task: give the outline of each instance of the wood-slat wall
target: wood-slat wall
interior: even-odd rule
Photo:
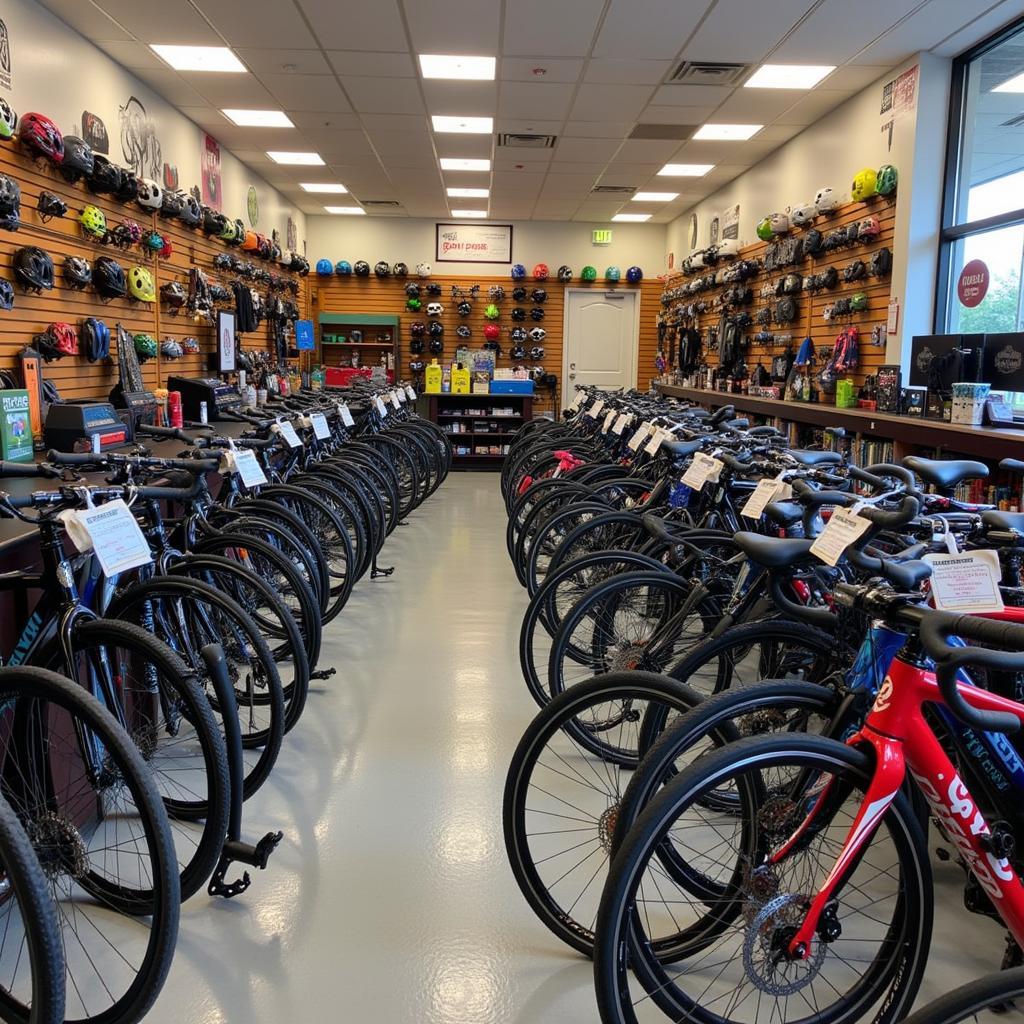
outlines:
[[[742,308],[756,318],[757,311],[766,304],[774,307],[777,298],[760,298],[760,289],[765,282],[773,283],[788,273],[797,273],[805,277],[835,267],[840,278],[836,288],[812,293],[804,291],[794,297],[798,308],[798,317],[791,324],[762,327],[755,322],[746,332],[749,339],[744,361],[752,371],[759,362],[769,370],[772,357],[784,351],[784,345],[778,343],[773,346],[754,340],[759,331],[771,331],[778,337],[792,335],[795,352],[804,337],[811,336],[818,356],[815,371],[821,370],[838,334],[849,324],[859,329],[859,363],[856,371],[841,375],[853,379],[858,387],[886,361],[884,341],[880,347],[872,344],[872,327],[886,323],[890,298],[890,277],[868,277],[849,283],[843,282],[843,268],[857,258],[870,267],[871,254],[884,247],[893,248],[896,199],[877,197],[867,202],[849,203],[830,214],[817,217],[808,228],[795,229],[792,234],[800,234],[811,226],[825,234],[872,215],[878,216],[881,232],[876,240],[821,253],[784,269],[761,273],[745,282],[753,290],[753,302]],[[696,325],[701,331],[720,322],[721,310],[713,302],[729,284],[674,301],[669,309],[702,299],[709,304],[709,310],[696,318]],[[842,297],[848,297],[863,291],[869,300],[867,310],[829,321],[822,316],[824,307]],[[675,288],[693,278],[712,271],[704,270],[688,276],[678,272],[665,277],[664,290]],[[741,258],[761,259],[769,243],[759,242],[741,249]],[[710,367],[719,365],[718,351],[708,351],[705,345],[704,360]],[[833,401],[833,396],[822,395],[822,401]]]
[[[92,261],[102,254],[114,258],[127,270],[134,265],[144,265],[153,273],[157,287],[176,278],[187,289],[188,268],[194,264],[206,272],[211,281],[229,285],[229,278],[213,268],[214,255],[227,249],[223,243],[176,221],[163,220],[134,204],[124,205],[107,196],[94,196],[82,184],[70,185],[48,164],[32,160],[15,145],[0,146],[0,171],[11,176],[21,186],[21,227],[17,232],[0,231],[0,274],[15,285],[15,309],[0,313],[0,369],[16,369],[18,353],[52,322],[65,321],[78,329],[82,320],[91,315],[107,323],[112,333],[112,359],[90,364],[84,355],[66,357],[44,365],[44,377],[54,382],[64,399],[105,398],[117,380],[116,325],[120,321],[130,333],[150,333],[155,339],[195,337],[202,353],[176,360],[151,359],[141,367],[148,387],[160,387],[169,374],[193,375],[208,372],[210,355],[215,349],[214,327],[204,322],[196,322],[183,313],[176,318],[157,303],[150,305],[122,299],[103,302],[91,287],[81,293],[65,287],[61,272],[65,256],[78,255]],[[84,235],[77,220],[82,209],[90,203],[102,209],[111,228],[128,218],[139,223],[144,233],[154,228],[172,241],[173,251],[168,260],[160,260],[137,247],[126,251],[97,243]],[[15,281],[11,264],[13,254],[25,245],[37,245],[46,250],[55,262],[55,288],[40,295],[26,294]],[[61,197],[69,207],[65,217],[43,223],[36,209],[39,193],[45,189]],[[242,338],[245,349],[268,349],[270,336],[264,323],[257,332]],[[307,303],[305,282],[300,278],[300,294],[294,301],[305,316]],[[285,273],[279,266],[266,264],[274,273]],[[266,285],[257,286],[265,294]]]

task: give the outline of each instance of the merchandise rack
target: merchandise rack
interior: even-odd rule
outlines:
[[[468,454],[454,454],[454,465],[470,468],[467,464],[475,464],[474,468],[498,468],[505,458],[504,454],[479,454],[474,450],[486,438],[495,439],[495,443],[503,447],[509,445],[520,426],[532,418],[533,395],[511,394],[459,394],[444,393],[423,395],[426,416],[445,430],[446,425],[460,425],[494,421],[508,428],[501,430],[462,431],[447,434],[455,447],[463,438],[473,450]],[[493,414],[491,409],[510,406],[520,409],[517,414]],[[486,411],[480,413],[465,411],[479,408]]]

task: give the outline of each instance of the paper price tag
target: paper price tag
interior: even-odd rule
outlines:
[[[932,594],[936,608],[944,611],[968,613],[986,613],[1003,611],[1004,605],[999,589],[1001,574],[997,552],[993,550],[981,550],[956,555],[946,554],[926,554],[924,560],[932,565],[933,573],[931,579]]]
[[[618,416],[614,409],[610,409],[606,415],[602,427],[602,433],[607,433],[611,427],[612,424]]]
[[[345,426],[350,427],[354,426],[354,419],[346,403],[339,403],[337,407],[340,416]]]
[[[390,397],[391,403],[395,410],[400,409],[401,403],[397,392],[392,390]]]
[[[846,549],[863,535],[871,525],[870,521],[859,516],[853,510],[837,507],[823,530],[810,546],[810,552],[827,564],[833,566],[837,564]]]
[[[650,434],[650,425],[645,422],[636,430],[627,443],[627,447],[636,452]]]
[[[152,562],[152,556],[147,542],[128,506],[122,499],[117,499],[104,505],[84,510],[64,513],[63,517],[68,533],[76,547],[81,551],[94,549],[105,576],[110,577]]]
[[[331,437],[331,432],[326,417],[323,413],[313,413],[310,417],[311,424],[315,437],[322,440]]]
[[[578,409],[582,403],[586,400],[586,392],[578,389],[572,402],[569,407],[570,411],[574,411]]]
[[[247,489],[267,483],[267,478],[254,452],[248,449],[237,449],[225,456],[225,462],[228,468],[237,473],[242,483]]]
[[[598,399],[586,410],[585,415],[588,417],[596,419],[601,410],[605,406],[605,401],[602,399]]]
[[[293,426],[290,422],[285,421],[274,425],[271,429],[282,437],[286,442],[290,448],[298,448],[303,445]]]
[[[407,397],[410,401],[416,401],[417,397],[417,393],[413,387],[409,385],[405,385],[405,390]]]
[[[630,414],[621,414],[617,419],[612,428],[612,433],[616,435],[621,435],[625,428],[631,418]]]
[[[662,444],[666,440],[670,438],[670,433],[662,428],[653,428],[650,438],[644,448],[645,452],[651,455],[656,455]]]
[[[694,456],[692,461],[681,479],[682,483],[696,491],[700,491],[706,482],[717,482],[724,464],[719,460],[698,451]]]
[[[378,412],[381,416],[387,416],[387,410],[384,403],[382,398],[380,396],[376,396],[374,400],[376,408]]]
[[[741,515],[758,521],[767,505],[773,501],[791,496],[791,488],[783,481],[775,479],[761,479],[741,510]]]
[[[408,398],[404,389],[405,388],[397,388],[395,392],[400,404],[406,404]]]

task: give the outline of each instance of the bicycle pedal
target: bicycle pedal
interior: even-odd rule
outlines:
[[[270,857],[283,839],[283,831],[269,832],[256,843],[255,850],[256,862],[254,864],[262,870],[266,868]]]
[[[311,680],[322,680],[330,678],[337,673],[337,669],[332,667],[333,668],[318,670],[313,672],[309,675]]]
[[[209,895],[230,899],[246,891],[252,883],[248,871],[243,872],[242,877],[230,883],[224,881],[228,867],[233,863],[233,858],[222,852],[220,860],[208,884],[207,891]]]
[[[383,568],[385,569],[374,567],[371,571],[371,579],[382,577],[390,577],[395,571],[395,567]]]

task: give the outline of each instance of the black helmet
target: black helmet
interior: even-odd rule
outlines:
[[[0,310],[9,311],[14,307],[15,296],[13,287],[7,279],[0,278]]]
[[[410,298],[419,298],[420,294],[420,286],[415,282],[408,282],[405,287],[405,294]]]
[[[17,230],[20,223],[20,187],[14,179],[5,174],[0,174],[0,226],[8,230]]]
[[[119,179],[118,185],[114,193],[116,198],[123,203],[127,203],[135,201],[138,195],[138,181],[133,172],[125,168],[117,167]]]
[[[40,214],[42,220],[45,222],[53,218],[63,217],[67,211],[67,205],[55,194],[46,190],[42,190],[39,195],[37,205],[37,209]]]
[[[209,207],[203,207],[202,228],[206,234],[219,236],[224,230],[227,220],[225,215]]]
[[[160,299],[171,311],[173,315],[186,304],[187,296],[181,283],[177,281],[171,281],[161,286],[159,291]]]
[[[105,157],[99,154],[94,154],[94,164],[92,172],[85,178],[88,189],[95,194],[115,194],[120,187],[121,183],[120,170]]]
[[[531,309],[530,314],[531,319],[535,321],[542,321],[545,317],[545,310],[541,307],[538,306]]]
[[[183,206],[183,201],[182,196],[178,193],[169,189],[164,189],[162,196],[161,208],[159,212],[161,217],[168,218],[176,218],[180,216]]]
[[[106,256],[99,256],[95,262],[93,270],[93,284],[100,296],[105,299],[122,298],[127,294],[127,282],[123,267],[115,260]]]
[[[557,273],[557,277],[559,281],[564,283],[572,280],[573,274],[571,268],[565,264],[559,267]]]
[[[514,360],[525,360],[527,353],[524,345],[520,343],[516,343],[510,350],[510,358]]]
[[[353,272],[355,276],[364,277],[368,277],[370,273],[370,265],[364,260],[357,260],[353,266]]]
[[[460,324],[456,329],[456,334],[459,338],[466,339],[471,338],[472,332],[468,324]]]
[[[410,370],[415,374],[421,374],[425,367],[425,364],[423,360],[418,359],[410,361],[409,366]]]
[[[395,277],[404,278],[408,276],[408,266],[403,262],[398,262],[392,267],[392,272]]]
[[[525,342],[528,337],[528,333],[526,329],[522,327],[515,327],[510,332],[510,339],[514,342]]]
[[[410,326],[410,335],[415,338],[417,337],[421,338],[426,335],[426,325],[421,321],[415,321]]]
[[[64,158],[60,166],[60,171],[65,180],[71,183],[76,183],[83,177],[88,177],[93,173],[94,165],[94,155],[89,145],[81,138],[74,136],[64,136]]]
[[[456,305],[456,310],[459,315],[464,317],[469,316],[472,312],[472,304],[467,300],[462,300]]]
[[[527,292],[525,287],[520,285],[513,288],[512,293],[512,299],[516,302],[522,302],[526,300],[527,296]]]
[[[13,265],[16,278],[26,291],[39,292],[52,289],[54,285],[54,269],[51,257],[45,250],[35,246],[21,247],[13,256]]]
[[[530,358],[535,361],[543,360],[545,356],[545,349],[541,346],[537,345],[530,348]]]
[[[410,352],[414,354],[419,354],[423,352],[425,343],[421,335],[411,337],[409,347]]]
[[[389,265],[386,261],[378,261],[374,267],[374,272],[377,277],[389,277],[391,273],[391,269]]]
[[[432,354],[439,354],[443,353],[444,347],[443,341],[441,337],[432,337],[429,343],[429,349]]]
[[[203,219],[202,211],[198,201],[192,194],[186,194],[183,198],[182,205],[182,209],[179,215],[182,222],[189,226],[194,227],[198,226]]]
[[[429,335],[433,338],[439,338],[443,336],[444,332],[444,325],[439,321],[430,321],[428,329]]]
[[[92,281],[92,269],[88,260],[77,256],[68,256],[65,260],[63,266],[63,277],[67,286],[75,290],[84,290]]]
[[[525,321],[526,317],[526,311],[521,307],[516,307],[511,310],[510,316],[512,321]]]
[[[427,284],[426,288],[428,296],[436,297],[442,295],[442,286],[438,283],[432,282]]]
[[[545,303],[548,296],[546,290],[542,288],[536,288],[531,293],[531,298],[534,303],[539,305]]]

